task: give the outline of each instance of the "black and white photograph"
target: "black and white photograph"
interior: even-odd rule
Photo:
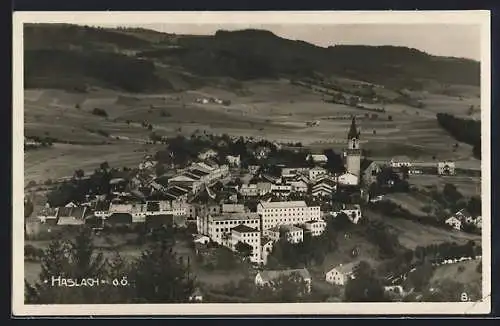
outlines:
[[[491,273],[490,260],[490,17],[488,11],[424,12],[392,12],[137,12],[133,13],[27,12],[14,14],[14,162],[14,212],[13,297],[15,314],[150,314],[179,315],[202,314],[296,314],[489,313]]]

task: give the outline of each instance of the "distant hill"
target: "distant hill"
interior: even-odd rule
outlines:
[[[479,85],[480,73],[480,64],[472,60],[432,56],[420,51],[403,47],[383,46],[335,46],[327,48],[320,47],[301,41],[288,40],[263,30],[221,31],[212,36],[195,36],[167,34],[141,29],[110,29],[58,24],[31,24],[25,26],[25,77],[26,87],[78,88],[82,84],[121,89],[136,92],[146,92],[173,88],[168,76],[170,71],[175,71],[177,78],[187,77],[183,84],[189,86],[194,74],[197,78],[218,77],[246,80],[283,77],[290,78],[312,77],[317,75],[345,77],[383,85],[389,88],[423,89],[428,81],[448,84]],[[200,85],[200,78],[191,86]]]

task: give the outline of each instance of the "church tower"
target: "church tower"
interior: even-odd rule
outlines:
[[[346,169],[348,173],[354,174],[360,178],[361,152],[359,141],[359,137],[360,133],[357,128],[355,118],[354,116],[347,136],[348,140],[348,147],[345,152],[346,165]]]

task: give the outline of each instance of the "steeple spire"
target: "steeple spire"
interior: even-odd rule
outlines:
[[[349,132],[348,133],[348,140],[353,139],[359,139],[359,132],[356,126],[356,124],[355,117],[353,117]]]

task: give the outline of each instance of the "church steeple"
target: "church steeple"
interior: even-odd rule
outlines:
[[[356,124],[355,117],[353,117],[349,132],[348,133],[348,140],[355,139],[359,139],[359,132],[356,126]]]

